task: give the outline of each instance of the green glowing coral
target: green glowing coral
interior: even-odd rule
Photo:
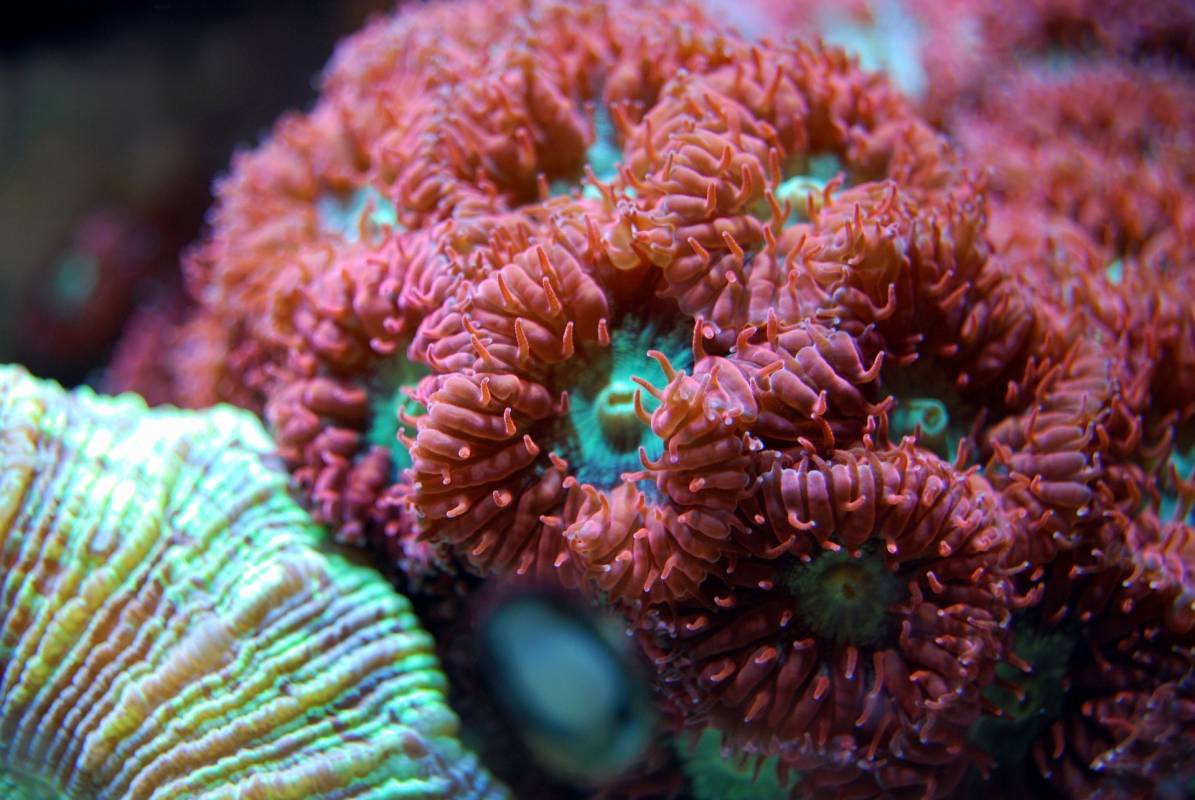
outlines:
[[[329,798],[500,797],[505,793],[456,740],[457,720],[445,702],[445,685],[428,635],[420,629],[408,603],[373,573],[326,549],[319,531],[287,496],[285,477],[262,459],[271,444],[251,416],[224,407],[200,414],[170,410],[150,411],[134,396],[103,398],[84,390],[71,394],[13,368],[0,368],[0,680],[0,791],[21,798]]]

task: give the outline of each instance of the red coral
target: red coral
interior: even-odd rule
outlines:
[[[1037,615],[1016,623],[1017,637],[1051,636],[1053,655],[1017,648],[1031,657],[1028,663],[1012,658],[1022,673],[1013,683],[1030,683],[1030,671],[1052,660],[1057,671],[1035,679],[1056,685],[1038,688],[1037,693],[1058,697],[1052,707],[1039,709],[1041,733],[1030,743],[1031,757],[1024,764],[1006,763],[1005,771],[1034,770],[1068,797],[1103,793],[1113,796],[1141,796],[1185,784],[1195,773],[1195,742],[1191,734],[1195,720],[1195,689],[1190,682],[1195,662],[1195,638],[1193,634],[1192,529],[1181,523],[1161,524],[1154,515],[1143,514],[1136,520],[1116,519],[1099,550],[1070,553],[1061,560],[1071,568],[1054,572]]]
[[[186,402],[234,401],[264,413],[304,500],[345,541],[374,544],[418,581],[453,563],[475,573],[562,583],[619,608],[658,667],[662,693],[688,727],[716,726],[738,752],[779,758],[813,794],[945,796],[992,767],[975,727],[1004,713],[984,693],[1004,685],[1014,616],[1054,625],[1076,606],[1084,623],[1150,608],[1141,656],[1171,677],[1150,684],[1129,664],[1120,696],[1092,688],[1086,714],[1099,736],[1038,753],[1044,765],[1106,757],[1111,769],[1147,774],[1148,736],[1178,760],[1188,711],[1182,665],[1158,649],[1191,630],[1190,531],[1132,520],[1161,506],[1176,429],[1189,416],[1195,316],[1173,293],[1190,288],[1189,175],[1158,169],[1151,150],[1176,159],[1186,152],[1185,112],[1159,84],[1149,111],[1119,72],[1097,73],[1161,133],[1144,144],[1075,76],[1092,102],[1071,108],[1048,86],[1020,85],[1014,98],[1048,101],[1067,134],[1056,148],[1035,119],[1016,120],[977,77],[984,113],[1001,115],[963,140],[992,170],[973,171],[882,77],[865,74],[840,51],[800,44],[750,44],[686,4],[458,1],[383,17],[340,47],[313,111],[290,116],[220,184],[210,232],[186,263],[198,311],[165,337],[161,381]],[[1139,644],[1113,621],[1091,633],[1104,664],[1131,658]],[[1107,275],[1109,248],[1124,248],[1123,280]],[[1017,157],[1050,176],[1031,181]],[[1175,713],[1158,711],[1163,698],[1179,698]],[[1117,169],[1094,175],[1112,152]]]
[[[288,116],[263,148],[238,157],[232,175],[221,183],[210,235],[188,262],[188,276],[203,308],[188,330],[210,330],[229,355],[221,373],[197,363],[191,379],[210,378],[190,391],[264,408],[287,459],[318,510],[346,539],[358,541],[393,518],[380,498],[397,483],[382,448],[367,442],[379,386],[370,376],[402,353],[444,378],[429,379],[415,397],[428,408],[409,432],[414,458],[407,497],[428,535],[453,543],[479,567],[528,569],[544,555],[567,562],[563,535],[592,492],[616,489],[619,475],[589,490],[568,479],[568,448],[560,429],[575,369],[618,336],[619,320],[629,316],[662,332],[685,327],[688,313],[697,317],[696,347],[724,351],[747,325],[767,325],[778,309],[789,326],[821,302],[818,289],[802,300],[797,287],[809,287],[782,236],[793,201],[776,195],[786,174],[804,169],[811,154],[833,153],[854,182],[886,178],[906,184],[914,195],[936,191],[954,174],[944,148],[882,81],[864,78],[839,55],[800,46],[782,50],[753,48],[718,31],[694,9],[636,11],[544,5],[535,32],[484,28],[465,4],[448,40],[427,35],[447,21],[440,9],[379,22],[341,50],[326,79],[324,99],[310,114]],[[719,371],[705,362],[664,390],[652,428],[668,448],[666,457],[645,462],[666,502],[632,502],[644,517],[632,532],[690,526],[681,539],[704,541],[701,570],[689,562],[689,580],[697,584],[723,553],[738,552],[729,513],[747,489],[755,411],[692,405],[673,421],[669,410],[693,380],[709,382]],[[764,429],[808,404],[785,385],[793,369],[842,392],[828,370],[843,370],[847,381],[866,382],[873,373],[850,363],[848,339],[831,331],[799,343],[790,332],[774,344],[785,375],[765,360],[745,368],[772,387],[756,400],[732,358],[721,374],[749,407],[761,401]],[[598,198],[543,198],[552,181],[581,174],[587,144],[626,147],[622,172],[591,181]],[[516,537],[486,525],[519,513],[514,501],[528,492],[541,498]],[[644,291],[677,298],[679,308],[647,312]],[[729,414],[734,423],[700,432],[678,428]],[[873,405],[858,396],[848,403],[858,428]],[[714,458],[730,457],[725,476],[697,475]],[[652,57],[623,50],[627,38],[652,44]],[[606,557],[626,557],[606,546],[593,569],[607,573]],[[542,536],[558,542],[542,552],[530,546]],[[610,514],[592,500],[584,517]],[[768,258],[747,255],[770,241]],[[663,552],[655,574],[671,575]]]
[[[992,167],[992,190],[997,200],[1019,207],[1033,207],[1072,219],[1113,252],[1135,254],[1162,229],[1173,229],[1195,175],[1190,162],[1195,91],[1179,72],[1156,68],[1135,68],[1099,62],[1056,74],[1026,68],[1005,85],[986,94],[979,108],[953,122],[963,147],[975,159]],[[1027,106],[1040,110],[1032,115],[1017,112]]]

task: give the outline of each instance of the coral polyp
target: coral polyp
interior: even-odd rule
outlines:
[[[15,798],[318,797],[503,797],[506,793],[459,743],[430,638],[419,627],[408,603],[375,574],[328,548],[322,534],[286,494],[284,476],[267,462],[270,443],[253,417],[226,407],[204,412],[148,411],[137,397],[103,398],[82,390],[73,395],[9,366],[0,371],[0,457],[5,465],[0,497],[0,785]]]
[[[208,341],[228,354],[215,372],[190,361],[205,349],[191,342],[177,360],[180,393],[223,396],[264,412],[315,512],[347,541],[405,538],[413,518],[420,536],[450,545],[475,569],[587,576],[628,602],[692,592],[725,554],[741,551],[731,540],[741,524],[729,513],[746,492],[748,465],[760,446],[744,424],[697,432],[697,417],[755,414],[729,369],[707,371],[696,362],[729,354],[745,325],[764,326],[777,310],[787,325],[818,304],[819,286],[804,298],[795,262],[814,251],[800,249],[789,219],[807,219],[831,199],[833,180],[814,199],[791,190],[794,179],[832,163],[852,185],[897,180],[918,198],[938,192],[954,173],[945,150],[888,86],[859,72],[835,54],[800,46],[774,50],[753,48],[686,6],[647,9],[546,4],[533,12],[535,29],[453,25],[451,40],[429,35],[446,21],[443,8],[382,20],[345,45],[328,73],[323,101],[308,115],[287,117],[268,144],[241,157],[221,187],[211,233],[187,264],[200,311],[182,327],[188,342]],[[833,365],[867,381],[834,336]],[[736,464],[720,476],[696,477],[712,457]],[[438,76],[420,71],[424,51],[441,59]],[[623,50],[627,38],[642,40],[651,57]],[[462,3],[455,13],[470,21],[481,9]],[[460,95],[455,105],[435,101],[436,92]],[[393,97],[408,110],[394,125]],[[464,54],[483,50],[490,55],[477,64]],[[574,66],[558,56],[572,49],[580,58]],[[764,401],[764,418],[777,418],[770,398]],[[617,170],[602,161],[621,154]]]
[[[812,455],[787,470],[777,466],[762,486],[758,533],[770,517],[770,530],[788,536],[774,547],[794,556],[766,564],[739,562],[729,578],[741,587],[718,601],[719,610],[683,609],[675,618],[664,612],[651,624],[649,644],[680,706],[728,731],[731,742],[748,752],[772,755],[801,774],[800,787],[811,792],[842,784],[864,793],[914,787],[928,795],[951,792],[967,769],[963,737],[981,713],[981,695],[1006,647],[1007,625],[1015,600],[1002,563],[1014,531],[994,510],[991,490],[978,477],[957,478],[933,456],[908,445],[890,452],[839,452],[830,463]]]

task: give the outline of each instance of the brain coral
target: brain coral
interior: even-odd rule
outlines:
[[[11,366],[0,372],[0,565],[0,782],[6,797],[121,798],[212,797],[268,798],[501,797],[504,793],[460,745],[429,635],[420,630],[407,602],[380,578],[321,547],[321,533],[286,495],[284,477],[261,459],[269,443],[252,417],[225,407],[202,413],[147,410],[136,397],[102,398],[82,390],[70,395]]]
[[[1192,656],[1189,490],[1172,469],[1186,414],[1177,398],[1153,409],[1157,361],[1189,355],[1188,312],[1174,301],[1166,337],[1122,335],[1116,320],[1134,317],[1074,276],[1100,249],[1080,224],[1136,230],[1134,218],[1107,212],[1071,221],[1075,238],[1040,236],[1049,246],[994,245],[988,207],[1017,190],[1013,171],[977,177],[884,78],[863,72],[839,50],[793,42],[751,44],[686,3],[458,1],[382,17],[340,46],[312,111],[289,116],[220,183],[211,228],[185,265],[199,307],[168,352],[170,384],[182,399],[223,397],[263,413],[308,505],[346,541],[380,544],[411,575],[456,563],[481,575],[528,576],[576,588],[622,612],[657,671],[657,696],[679,728],[720,731],[727,751],[780,764],[782,786],[813,797],[948,796],[1007,768],[1073,792],[1086,785],[1064,763],[1154,786],[1159,775],[1141,766],[1152,746],[1184,773]],[[984,724],[1026,718],[1019,745],[1004,752]],[[1034,642],[1067,642],[1035,672]],[[1172,279],[1188,271],[1179,235]],[[1168,225],[1164,203],[1142,229]],[[1182,151],[1182,132],[1162,143]]]

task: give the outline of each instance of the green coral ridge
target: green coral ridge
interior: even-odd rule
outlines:
[[[324,232],[338,236],[350,244],[358,242],[364,232],[372,244],[378,244],[390,230],[401,230],[402,226],[398,223],[396,208],[390,200],[380,194],[374,187],[367,185],[346,194],[326,193],[317,199],[316,208],[320,227]]]
[[[907,436],[916,436],[919,445],[931,450],[944,459],[952,458],[959,438],[951,429],[949,411],[945,403],[934,397],[912,397],[900,402],[893,411],[890,417],[890,433],[894,441],[898,441]]]
[[[1065,681],[1077,638],[1066,631],[1042,632],[1023,621],[1014,626],[1014,654],[1032,667],[1032,673],[1026,674],[1006,662],[997,667],[997,681],[984,690],[985,698],[1004,712],[1004,717],[984,716],[971,727],[971,739],[986,752],[994,755],[998,764],[1018,764],[1029,757],[1029,748],[1060,715],[1065,698]]]
[[[53,787],[34,777],[12,770],[0,769],[0,796],[6,800],[69,800]],[[4,751],[0,749],[0,756]]]
[[[367,435],[367,442],[390,449],[394,469],[396,473],[412,465],[409,449],[399,439],[400,430],[412,439],[416,432],[413,427],[402,422],[402,414],[411,419],[425,412],[423,405],[412,398],[411,394],[421,379],[431,373],[427,366],[402,358],[395,358],[379,369],[378,388],[371,393],[371,423]]]
[[[883,644],[890,636],[890,608],[901,599],[904,591],[899,579],[885,564],[880,551],[868,548],[856,556],[844,549],[824,551],[809,562],[798,564],[787,570],[785,584],[795,597],[798,614],[815,635],[823,639],[865,647],[875,647]]]
[[[692,368],[692,356],[688,338],[675,331],[662,331],[653,323],[629,318],[613,327],[609,348],[591,346],[580,361],[588,366],[572,380],[569,411],[562,437],[564,444],[562,455],[573,465],[578,481],[606,487],[617,483],[621,474],[641,469],[639,448],[643,447],[653,461],[662,454],[662,443],[635,412],[635,397],[638,392],[644,409],[650,415],[659,403],[631,379],[636,375],[659,385],[665,381],[659,363],[645,354],[650,350],[661,351],[678,371]]]
[[[722,752],[719,732],[707,727],[695,742],[679,742],[678,747],[695,800],[786,800],[792,796],[798,777],[795,772],[790,772],[785,780],[781,780],[777,771],[777,759],[772,756],[758,765],[751,763],[738,763]]]
[[[0,630],[0,790],[5,797],[31,798],[357,798],[502,797],[506,793],[461,746],[430,636],[420,629],[409,603],[374,572],[339,554],[288,495],[286,474],[270,464],[271,442],[253,416],[224,406],[203,413],[149,409],[135,396],[103,398],[85,389],[72,393],[7,366],[0,373]]]

